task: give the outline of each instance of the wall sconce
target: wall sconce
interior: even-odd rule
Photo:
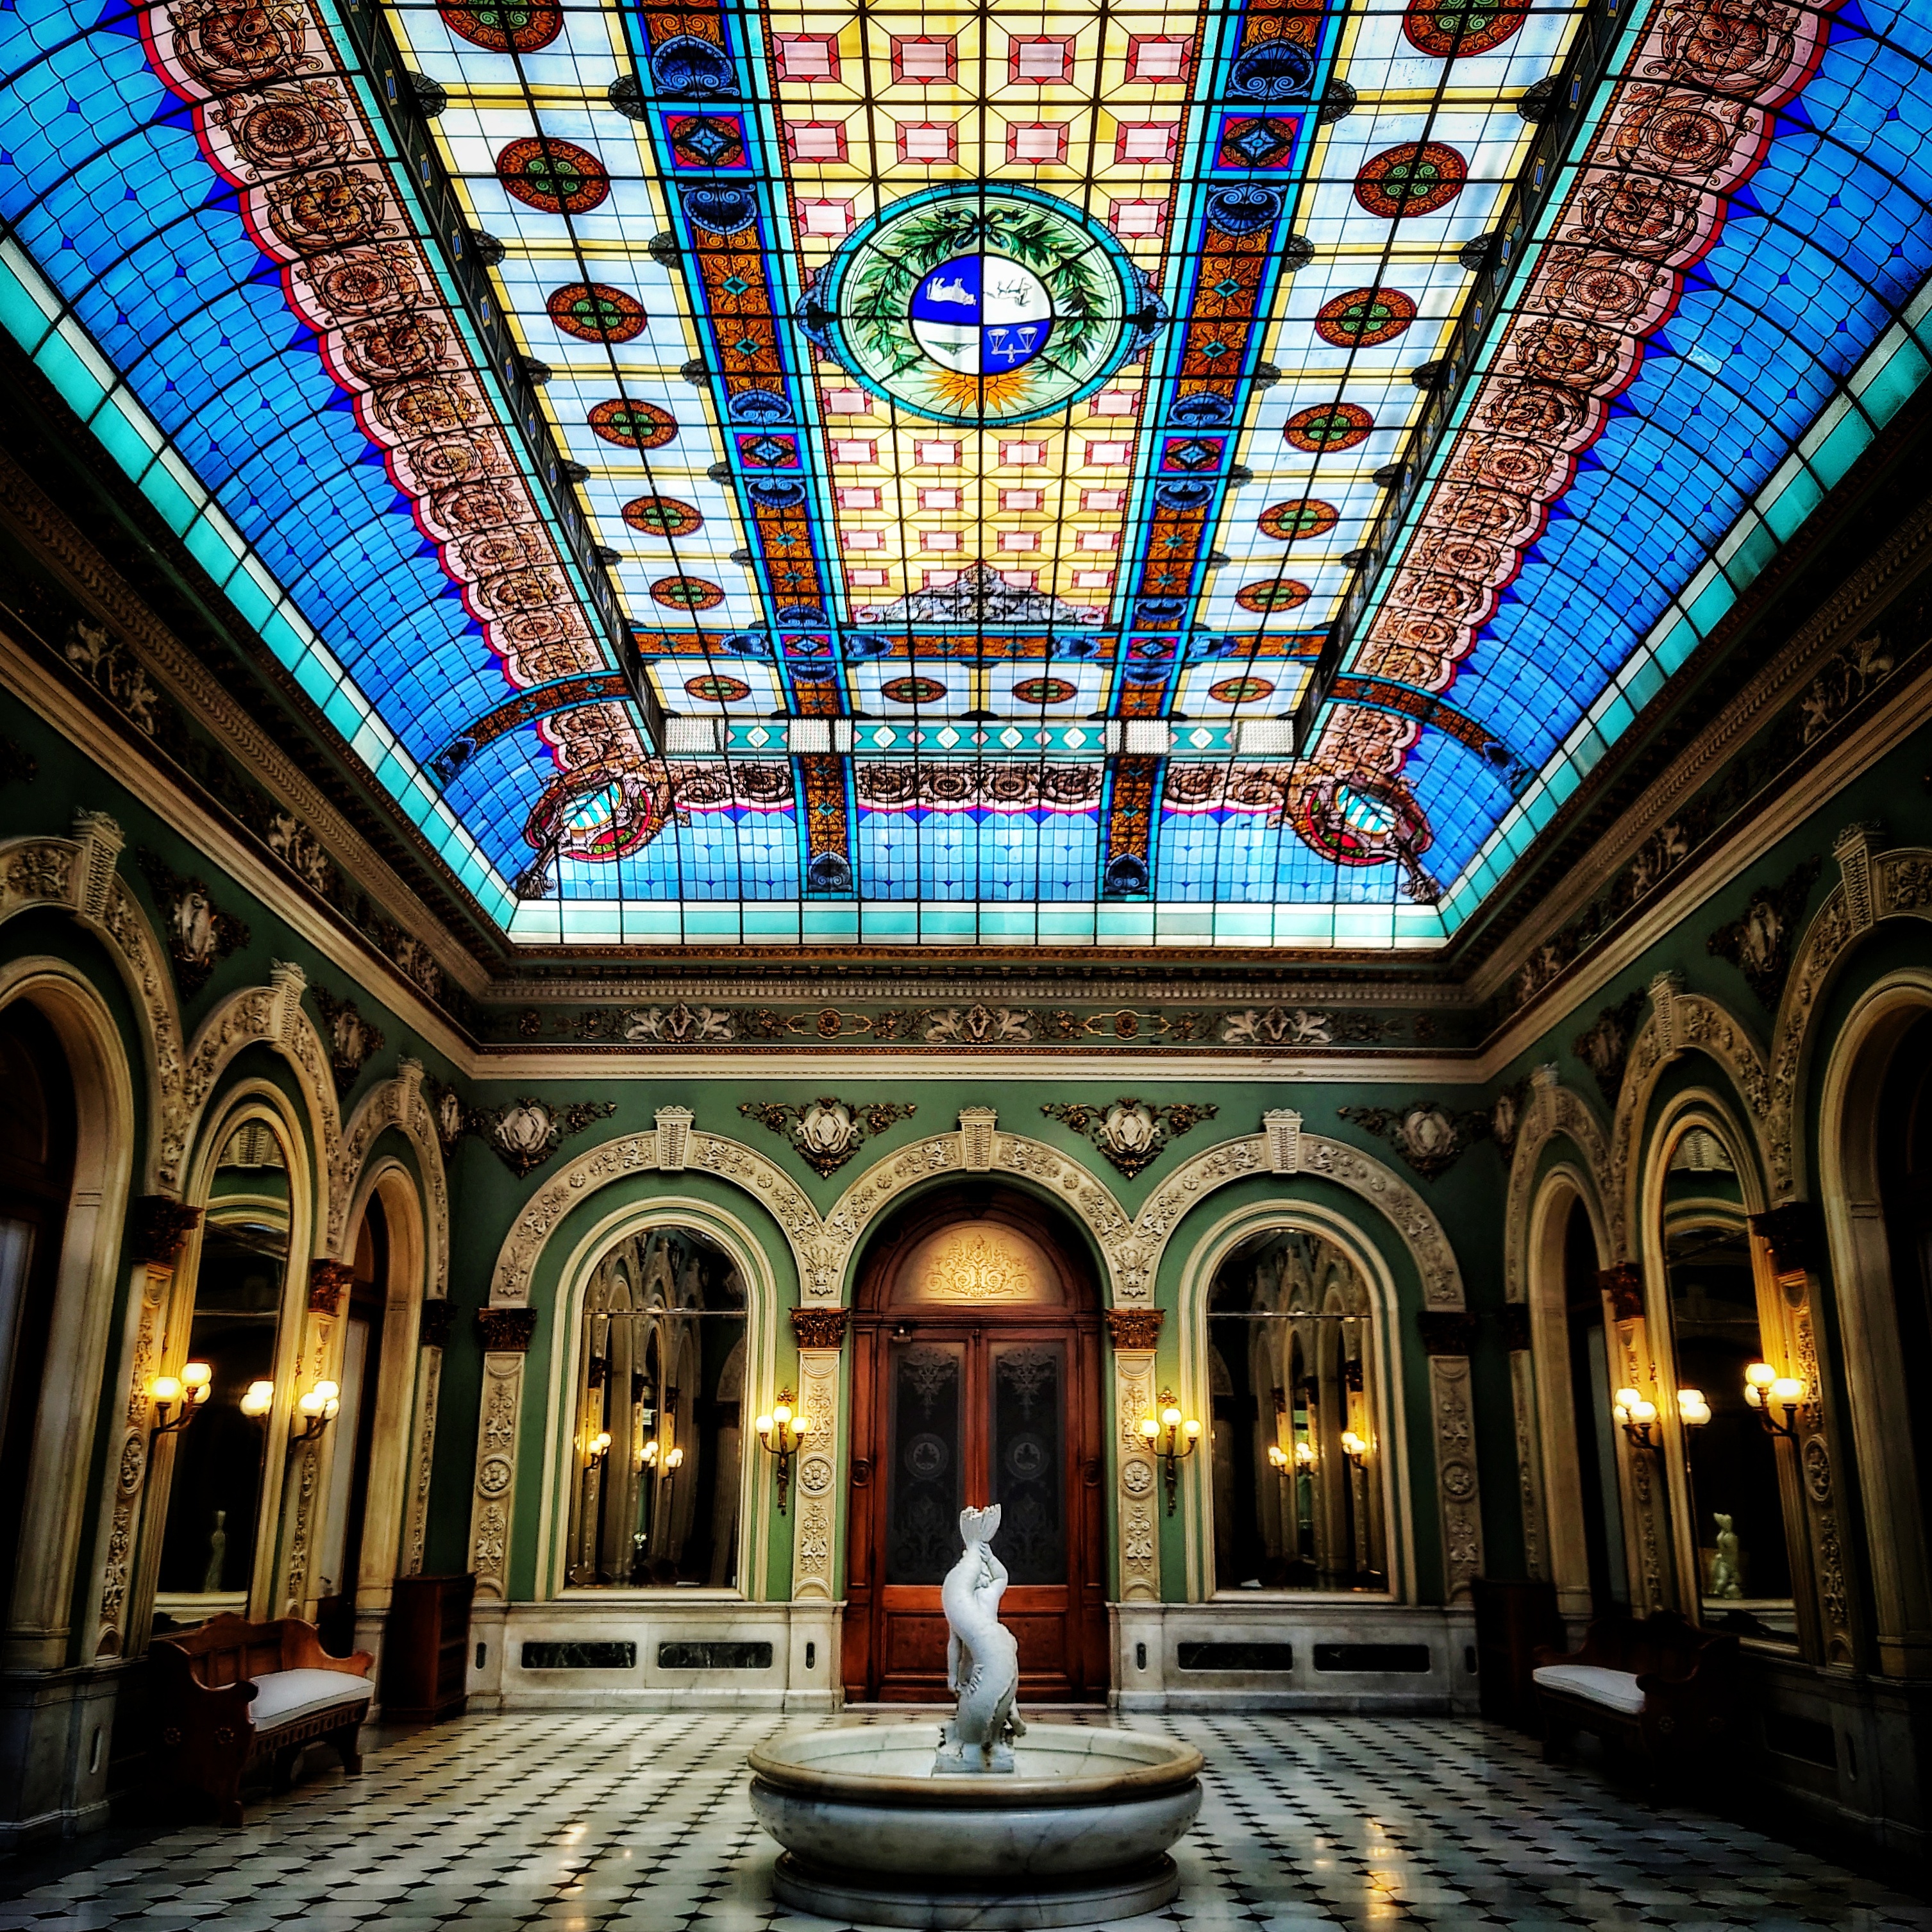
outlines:
[[[1202,1433],[1202,1423],[1192,1418],[1184,1418],[1172,1390],[1163,1390],[1160,1399],[1162,1406],[1158,1418],[1150,1415],[1142,1419],[1140,1432],[1155,1454],[1164,1462],[1167,1514],[1174,1514],[1178,1504],[1178,1463],[1193,1453]]]
[[[240,1400],[239,1408],[242,1414],[253,1420],[262,1420],[268,1414],[274,1405],[274,1384],[268,1380],[256,1380],[250,1382]]]
[[[291,1437],[291,1448],[320,1438],[326,1426],[339,1413],[340,1385],[332,1381],[320,1380],[298,1400],[297,1411],[305,1419],[302,1431]]]
[[[1364,1469],[1370,1449],[1369,1442],[1352,1430],[1345,1430],[1340,1436],[1340,1444],[1344,1455],[1352,1466],[1358,1471]]]
[[[1291,1465],[1291,1458],[1278,1442],[1269,1444],[1268,1453],[1269,1462],[1278,1475],[1286,1478]]]
[[[1773,1436],[1796,1440],[1796,1413],[1806,1395],[1806,1384],[1797,1377],[1779,1376],[1768,1363],[1759,1361],[1750,1364],[1746,1371],[1744,1394],[1747,1403],[1756,1412],[1765,1429]],[[1780,1424],[1772,1418],[1773,1406],[1783,1408],[1784,1420]]]
[[[1644,1398],[1635,1388],[1621,1388],[1615,1394],[1612,1418],[1634,1447],[1661,1450],[1661,1442],[1653,1439],[1652,1431],[1657,1421],[1658,1412],[1655,1404]]]
[[[1681,1422],[1687,1430],[1702,1427],[1712,1421],[1712,1412],[1707,1400],[1702,1391],[1693,1388],[1678,1390],[1677,1398]]]
[[[607,1458],[613,1440],[608,1431],[600,1431],[586,1439],[585,1448],[585,1465],[586,1470],[602,1465]]]
[[[190,1361],[184,1365],[180,1377],[158,1376],[150,1385],[149,1395],[158,1414],[150,1432],[150,1446],[159,1436],[183,1430],[211,1397],[212,1367],[206,1362]],[[180,1414],[171,1416],[170,1411],[179,1403]]]
[[[794,1413],[792,1390],[782,1389],[771,1413],[757,1417],[754,1426],[761,1445],[776,1458],[777,1505],[779,1514],[786,1514],[792,1462],[810,1428],[809,1419],[802,1413]]]

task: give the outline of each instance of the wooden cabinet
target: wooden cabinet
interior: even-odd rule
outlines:
[[[476,1582],[473,1574],[398,1577],[395,1581],[382,1643],[381,1684],[382,1719],[388,1722],[434,1722],[461,1714],[465,1706],[470,1608]]]

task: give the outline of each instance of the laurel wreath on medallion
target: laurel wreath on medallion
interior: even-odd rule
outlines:
[[[873,250],[856,279],[850,320],[871,353],[887,362],[894,376],[918,364],[924,356],[908,328],[912,293],[926,272],[959,256],[980,249],[1012,260],[1036,275],[1052,300],[1054,322],[1052,359],[1064,368],[1086,359],[1106,320],[1106,284],[1094,270],[1084,242],[1077,245],[1064,224],[1046,210],[1012,206],[954,204],[906,218],[890,229],[890,250]]]

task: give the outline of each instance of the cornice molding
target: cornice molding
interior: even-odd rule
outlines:
[[[122,638],[159,683],[238,761],[310,826],[336,860],[397,920],[430,947],[441,968],[474,998],[489,989],[489,972],[256,720],[225,690],[219,680],[164,625],[142,599],[8,454],[0,451],[0,515],[21,533],[46,564]],[[382,796],[371,775],[371,795]],[[338,755],[354,757],[345,744]]]

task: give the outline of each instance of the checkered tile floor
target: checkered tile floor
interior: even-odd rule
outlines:
[[[456,1926],[496,1932],[827,1932],[831,1923],[776,1907],[766,1884],[776,1848],[753,1822],[745,1796],[747,1749],[783,1726],[768,1716],[567,1714],[479,1718],[389,1738],[350,1781],[330,1768],[288,1796],[252,1808],[243,1830],[182,1829],[131,1845],[121,1838],[0,1863],[0,1932],[17,1928],[238,1932]],[[1686,1931],[1932,1928],[1932,1906],[1717,1817],[1645,1807],[1587,1768],[1546,1768],[1531,1744],[1498,1728],[1454,1720],[1232,1714],[1135,1720],[1198,1744],[1209,1766],[1201,1821],[1177,1850],[1184,1884],[1172,1908],[1109,1932],[1252,1927],[1269,1932],[1411,1924]]]

